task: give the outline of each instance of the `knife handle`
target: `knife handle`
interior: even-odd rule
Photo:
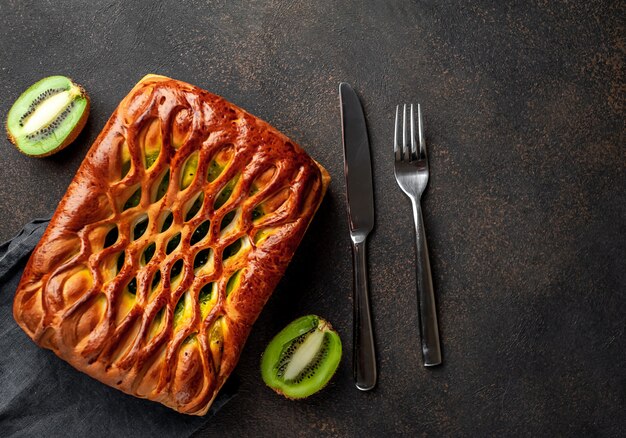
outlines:
[[[368,285],[366,246],[366,236],[361,239],[352,238],[353,246],[354,298],[353,342],[353,370],[356,387],[364,392],[373,389],[376,383],[377,375],[373,331],[370,311]]]

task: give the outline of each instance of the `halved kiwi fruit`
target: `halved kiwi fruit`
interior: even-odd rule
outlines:
[[[90,100],[84,89],[65,76],[51,76],[38,81],[21,94],[9,111],[6,123],[6,129],[8,138],[17,148],[21,152],[29,156],[41,157],[50,155],[64,148],[76,138],[86,123],[90,107]]]
[[[261,362],[261,372],[264,382],[275,391],[291,399],[298,399],[307,397],[315,393],[324,387],[335,373],[342,355],[342,345],[339,336],[327,321],[315,315],[310,315],[299,318],[291,323],[274,337],[263,354]]]

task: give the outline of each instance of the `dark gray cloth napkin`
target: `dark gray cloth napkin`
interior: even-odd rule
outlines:
[[[12,300],[28,256],[37,244],[49,222],[49,218],[35,220],[26,225],[21,232],[9,241],[0,245],[0,438],[33,436],[60,437],[95,437],[128,436],[139,437],[170,436],[188,436],[200,427],[236,394],[237,382],[231,377],[220,393],[206,416],[198,417],[179,414],[157,403],[132,397],[105,385],[79,372],[49,351],[37,347],[16,324],[12,315]]]

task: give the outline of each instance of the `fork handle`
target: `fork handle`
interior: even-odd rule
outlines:
[[[367,268],[366,245],[366,238],[358,239],[353,238],[353,247],[354,296],[353,343],[353,370],[356,387],[363,391],[371,390],[376,385],[377,375],[374,342],[372,323],[370,312]]]
[[[417,276],[418,302],[420,314],[421,340],[424,366],[434,366],[442,363],[438,324],[435,299],[428,250],[420,201],[419,199],[412,199],[415,228],[417,260]]]

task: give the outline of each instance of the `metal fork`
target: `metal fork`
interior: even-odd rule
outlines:
[[[421,197],[426,188],[429,177],[429,170],[427,154],[423,131],[421,108],[418,103],[418,124],[419,146],[416,142],[413,104],[410,105],[410,134],[407,125],[407,105],[405,104],[402,111],[402,131],[400,140],[400,122],[399,118],[400,106],[396,107],[394,139],[394,150],[395,160],[394,171],[397,182],[401,189],[410,199],[412,204],[416,238],[418,304],[419,302],[422,349],[424,366],[434,366],[442,363],[434,293],[426,238],[421,208]]]

